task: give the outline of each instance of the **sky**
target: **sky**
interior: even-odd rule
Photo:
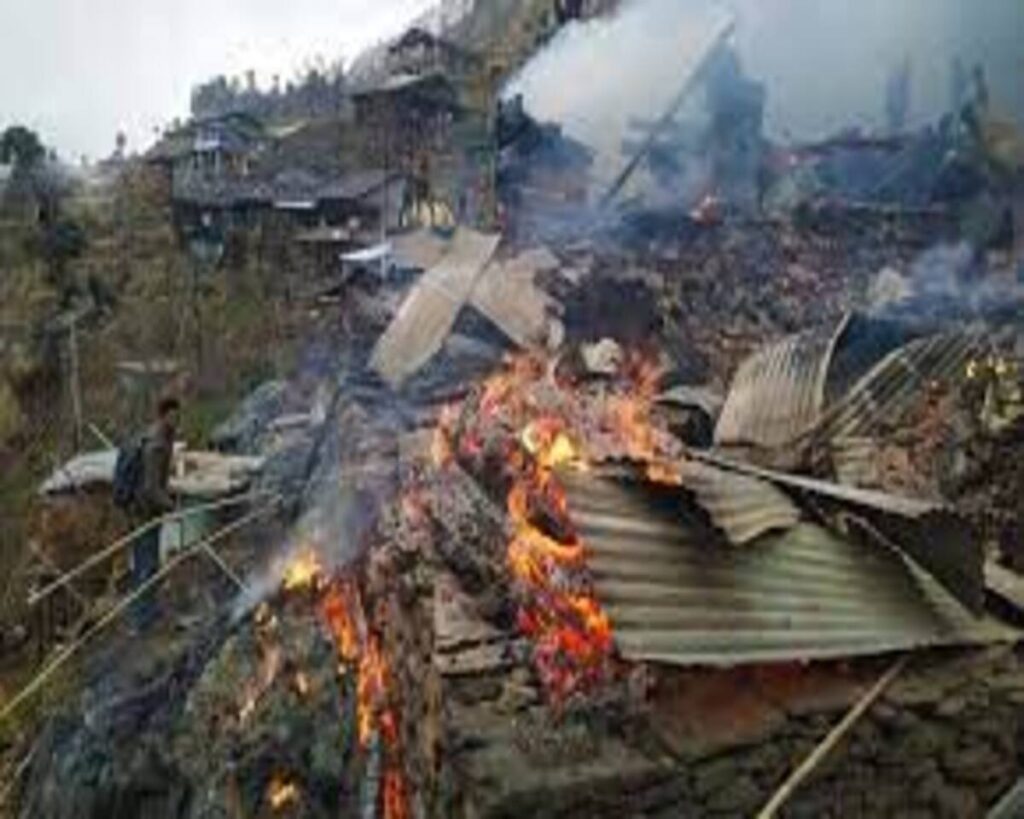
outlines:
[[[365,47],[401,31],[411,20],[434,4],[429,0],[0,0],[0,129],[15,122],[29,125],[66,160],[78,160],[83,154],[95,159],[110,155],[119,129],[129,136],[129,150],[143,150],[154,139],[154,130],[187,113],[192,86],[219,74],[239,75],[252,67],[263,85],[276,73],[287,79],[317,54],[330,62],[342,56],[349,62]]]
[[[680,73],[693,60],[717,20],[733,15],[738,21],[737,42],[749,72],[767,85],[769,130],[776,136],[817,137],[849,124],[871,125],[880,117],[886,72],[904,56],[912,57],[914,74],[914,120],[923,123],[941,111],[948,94],[949,62],[954,54],[986,62],[998,104],[1024,121],[1024,0],[633,0],[620,21],[569,28],[536,62],[526,89],[535,114],[578,125],[578,135],[617,146],[623,131],[607,120],[656,113],[678,88]],[[191,86],[219,74],[240,75],[251,67],[265,86],[275,72],[286,79],[314,57],[353,59],[363,48],[399,32],[436,0],[0,0],[0,129],[13,121],[29,124],[66,159],[109,156],[119,129],[129,136],[129,150],[143,150],[154,139],[154,129],[187,115]]]

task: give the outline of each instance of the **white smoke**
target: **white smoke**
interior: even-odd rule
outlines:
[[[674,0],[646,0],[627,5],[618,16],[569,24],[563,28],[506,88],[505,97],[522,94],[528,111],[539,120],[561,123],[567,135],[584,143],[596,152],[594,170],[597,184],[610,181],[623,166],[622,144],[625,139],[638,137],[641,133],[630,126],[636,120],[658,120],[679,92],[709,42],[728,18],[721,8],[695,12],[693,6]]]
[[[1021,93],[1020,31],[1024,31],[1024,3],[1017,0],[862,0],[856,3],[818,0],[627,0],[617,18],[572,23],[562,29],[508,86],[506,95],[522,94],[528,111],[540,120],[562,123],[569,135],[598,151],[596,173],[606,178],[622,166],[621,144],[636,134],[629,127],[631,118],[653,119],[661,114],[682,85],[690,68],[724,19],[736,19],[735,45],[747,74],[767,87],[766,128],[770,137],[783,141],[816,140],[853,126],[869,131],[884,127],[886,83],[893,68],[908,58],[911,66],[910,125],[916,127],[936,120],[950,108],[950,65],[957,56],[968,66],[979,63],[986,68],[995,109],[1024,123],[1024,97]]]

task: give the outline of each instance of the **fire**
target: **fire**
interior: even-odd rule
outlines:
[[[358,740],[362,748],[367,749],[378,735],[382,740],[390,763],[385,775],[383,794],[383,815],[389,819],[405,819],[408,815],[404,782],[395,761],[399,758],[399,725],[392,701],[389,666],[378,639],[368,628],[358,588],[350,578],[337,578],[327,587],[320,602],[320,616],[332,636],[340,659],[339,675],[344,676],[355,670],[356,680]]]
[[[567,574],[581,574],[585,561],[584,546],[568,525],[568,506],[564,491],[553,474],[554,469],[581,464],[580,451],[557,418],[544,418],[526,425],[520,438],[535,461],[523,471],[507,497],[508,514],[515,527],[515,533],[508,547],[507,560],[512,574],[525,590],[525,601],[519,612],[519,628],[534,640],[534,666],[556,704],[603,676],[611,653],[611,625],[591,593],[568,593],[560,590],[560,578]],[[534,520],[530,507],[535,503],[542,505],[547,515],[557,517],[560,530],[559,537],[545,531]]]
[[[274,811],[282,811],[286,808],[298,803],[300,796],[299,788],[295,783],[280,776],[275,776],[269,784],[267,792],[267,801]]]
[[[310,549],[302,551],[290,562],[286,568],[283,580],[283,587],[288,591],[295,591],[313,587],[318,579],[323,576],[323,567],[317,554]]]
[[[449,449],[472,462],[495,432],[514,430],[519,446],[505,452],[505,469],[513,478],[505,501],[513,532],[507,546],[506,561],[519,598],[518,626],[532,641],[534,666],[552,701],[558,705],[577,691],[601,684],[612,672],[612,627],[594,592],[586,564],[586,545],[572,527],[566,495],[557,475],[566,470],[587,470],[595,460],[625,458],[642,466],[653,481],[678,484],[680,479],[674,439],[654,422],[653,409],[662,373],[657,363],[641,354],[625,352],[611,381],[613,394],[587,392],[594,387],[552,367],[540,356],[529,354],[513,359],[482,386],[475,416],[475,424],[461,426],[455,436],[448,430]]]
[[[388,666],[376,640],[370,640],[359,660],[359,673],[357,687],[359,740],[364,747],[368,746],[378,728],[389,742],[396,739],[396,726],[392,715],[382,710],[387,691]]]
[[[410,814],[407,807],[408,803],[405,792],[405,784],[400,772],[390,767],[384,775],[383,797],[384,809],[383,814],[385,819],[405,819]]]
[[[583,468],[583,460],[575,444],[564,430],[560,421],[556,418],[545,418],[533,422],[525,427],[520,437],[521,442],[526,450],[535,458],[542,469],[549,470],[565,467]]]
[[[361,633],[364,627],[358,602],[358,597],[347,582],[340,581],[331,584],[321,601],[320,608],[321,617],[327,625],[334,639],[338,653],[342,659],[348,663],[352,663],[359,657],[362,638]]]

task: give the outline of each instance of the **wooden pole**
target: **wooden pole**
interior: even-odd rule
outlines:
[[[667,129],[694,89],[703,79],[713,57],[736,29],[736,23],[733,19],[717,33],[712,42],[702,55],[693,71],[689,74],[679,93],[673,98],[669,106],[650,131],[638,150],[612,184],[602,200],[602,207],[608,207],[635,172],[663,132]]]
[[[69,386],[74,422],[73,448],[76,453],[80,451],[83,440],[83,430],[82,407],[78,347],[77,325],[79,317],[76,313],[71,320],[69,331]]]
[[[46,597],[105,560],[110,558],[150,530],[165,523],[186,518],[201,513],[240,505],[259,498],[268,498],[268,505],[274,505],[282,498],[278,493],[260,492],[240,496],[185,509],[153,519],[135,529],[128,534],[116,540],[105,548],[29,597],[29,605],[33,606]]]
[[[778,789],[758,815],[756,819],[774,819],[780,810],[797,790],[843,740],[857,723],[902,671],[908,662],[910,655],[903,655],[886,672],[862,697],[847,714]]]
[[[78,638],[58,654],[50,664],[0,709],[0,722],[6,720],[16,709],[33,695],[92,637],[119,618],[133,603],[156,587],[161,580],[186,561],[209,546],[248,525],[275,508],[276,503],[254,511],[196,543],[170,560],[150,578],[124,598]]]

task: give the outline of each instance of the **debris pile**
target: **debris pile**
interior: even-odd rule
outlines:
[[[388,225],[388,181],[376,207],[382,242],[340,254],[342,273],[314,291],[320,361],[290,383],[266,383],[213,436],[223,454],[199,459],[229,484],[237,466],[249,487],[286,496],[290,537],[248,560],[237,597],[214,607],[213,616],[131,666],[89,667],[81,705],[50,722],[19,789],[22,816],[192,819],[220,817],[593,817],[748,816],[781,798],[786,816],[981,816],[1013,784],[1024,762],[1024,659],[1017,647],[1024,610],[1024,469],[1024,295],[1001,231],[1012,185],[986,144],[980,100],[943,129],[914,135],[845,133],[815,145],[771,146],[762,133],[766,88],[746,75],[722,25],[659,122],[637,125],[646,134],[597,210],[587,180],[594,156],[556,127],[534,121],[515,99],[495,110],[500,222],[468,217],[486,210],[471,173],[461,204],[436,196],[427,171],[411,174],[399,225]],[[389,49],[389,61],[433,54],[431,72],[392,75],[356,95],[365,117],[401,107],[403,154],[452,159],[452,77],[478,69],[476,57],[419,30]],[[664,195],[696,165],[707,175],[669,200],[639,196],[643,168]],[[434,153],[417,142],[414,126],[427,108],[441,131]],[[699,127],[678,118],[697,87],[706,97]],[[832,752],[794,792],[787,776]],[[945,183],[957,168],[982,187],[950,191]],[[560,22],[572,26],[587,4],[558,3]],[[893,124],[903,121],[898,77],[891,88]],[[975,218],[991,229],[965,239],[962,221]],[[91,473],[92,458],[56,473]]]

